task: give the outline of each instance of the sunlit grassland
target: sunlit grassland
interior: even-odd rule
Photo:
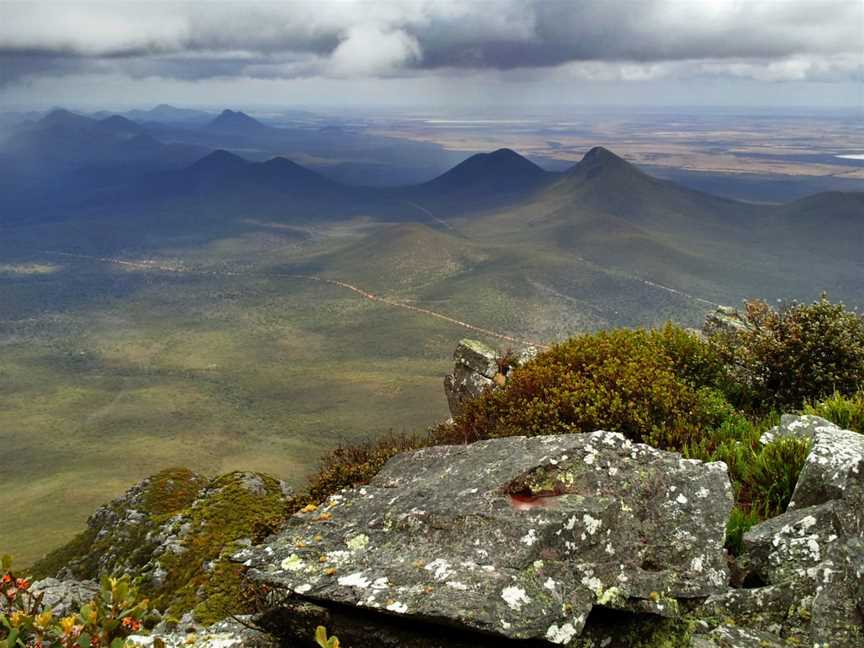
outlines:
[[[74,287],[76,271],[106,285],[81,291],[82,306],[65,308],[63,314],[30,312],[28,322],[6,323],[0,362],[0,444],[0,509],[13,524],[4,524],[0,544],[26,563],[82,529],[85,517],[136,480],[170,465],[183,465],[212,474],[234,469],[264,470],[299,485],[324,451],[344,441],[393,429],[421,429],[447,415],[440,381],[448,366],[453,343],[462,333],[454,327],[370,303],[335,287],[289,279],[159,276],[143,279],[113,268],[72,262],[67,267],[69,285]],[[29,297],[33,286],[6,287],[7,303]],[[110,285],[118,296],[103,298]]]

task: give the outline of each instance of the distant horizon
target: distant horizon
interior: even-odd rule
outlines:
[[[829,106],[821,105],[797,105],[779,106],[775,105],[719,104],[714,105],[645,103],[641,104],[539,104],[519,106],[497,106],[459,105],[445,106],[426,104],[371,104],[343,105],[307,103],[198,103],[166,100],[158,101],[129,103],[115,102],[82,102],[6,104],[0,113],[39,112],[49,113],[55,110],[66,110],[78,113],[148,111],[163,106],[207,112],[219,112],[230,110],[250,113],[263,110],[274,111],[302,111],[326,113],[368,113],[378,111],[405,113],[423,111],[432,114],[524,114],[542,116],[542,113],[571,111],[588,113],[604,110],[611,110],[624,114],[644,112],[695,113],[720,113],[739,112],[743,114],[765,113],[770,114],[843,113],[853,114],[864,113],[864,105],[858,104]]]

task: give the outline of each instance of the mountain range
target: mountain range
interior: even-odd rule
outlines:
[[[360,187],[343,183],[280,155],[258,162],[221,149],[209,152],[202,145],[160,141],[143,125],[118,114],[96,119],[57,109],[10,138],[5,144],[6,189],[0,196],[5,206],[1,220],[25,246],[33,241],[28,228],[44,223],[57,224],[46,234],[94,251],[85,222],[111,228],[111,236],[99,239],[101,246],[128,248],[139,244],[142,228],[161,239],[192,234],[202,240],[217,237],[251,217],[293,226],[323,225],[356,221],[421,223],[450,237],[469,236],[506,246],[567,255],[716,301],[761,293],[804,298],[825,289],[856,304],[861,294],[855,287],[864,274],[859,256],[864,240],[864,194],[829,192],[782,205],[760,205],[719,198],[649,175],[605,148],[595,147],[565,172],[549,172],[510,149],[472,155],[430,181],[396,187]],[[247,140],[287,136],[241,112],[227,110],[191,130],[210,137]],[[28,176],[29,167],[38,167],[39,172]],[[163,106],[156,113],[172,112]]]
[[[856,285],[864,275],[859,252],[864,241],[864,194],[828,192],[783,205],[760,205],[719,198],[650,176],[605,148],[596,147],[565,172],[548,172],[509,148],[472,156],[428,182],[394,188],[349,186],[280,156],[256,163],[224,150],[215,150],[181,167],[176,164],[196,151],[188,145],[161,144],[136,122],[117,116],[95,120],[57,110],[11,141],[13,146],[38,147],[62,140],[67,159],[125,159],[133,173],[107,170],[101,183],[79,182],[73,191],[52,193],[53,206],[37,200],[38,215],[25,208],[3,219],[25,238],[28,222],[66,222],[77,234],[81,245],[91,250],[93,243],[82,236],[82,218],[112,228],[111,245],[126,249],[137,244],[142,227],[162,238],[193,233],[202,240],[220,235],[250,216],[297,227],[350,222],[359,218],[379,222],[419,222],[450,237],[468,236],[507,246],[575,256],[613,271],[633,275],[714,301],[764,294],[804,297],[827,289],[841,299],[861,300]],[[199,129],[233,134],[278,132],[242,113],[226,110]],[[152,163],[170,154],[175,167],[154,169]]]

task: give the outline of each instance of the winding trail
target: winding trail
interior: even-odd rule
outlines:
[[[458,233],[456,229],[448,222],[432,213],[430,210],[423,206],[414,202],[405,200],[405,203],[415,208],[430,218],[443,226],[447,229],[453,232]]]
[[[248,276],[299,279],[317,282],[335,286],[351,291],[367,300],[438,319],[474,332],[516,344],[533,346],[542,349],[548,349],[548,345],[510,335],[475,325],[436,311],[378,295],[355,285],[340,280],[305,274],[269,272],[251,273],[223,270],[197,270],[180,266],[161,264],[154,261],[130,261],[118,258],[93,256],[55,251],[42,251],[45,254],[107,263],[144,270],[154,270],[179,274],[189,274],[201,276],[216,276],[237,277]]]

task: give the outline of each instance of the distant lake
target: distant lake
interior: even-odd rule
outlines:
[[[864,160],[864,153],[860,154],[854,154],[836,155],[835,157],[843,159],[860,160]]]

